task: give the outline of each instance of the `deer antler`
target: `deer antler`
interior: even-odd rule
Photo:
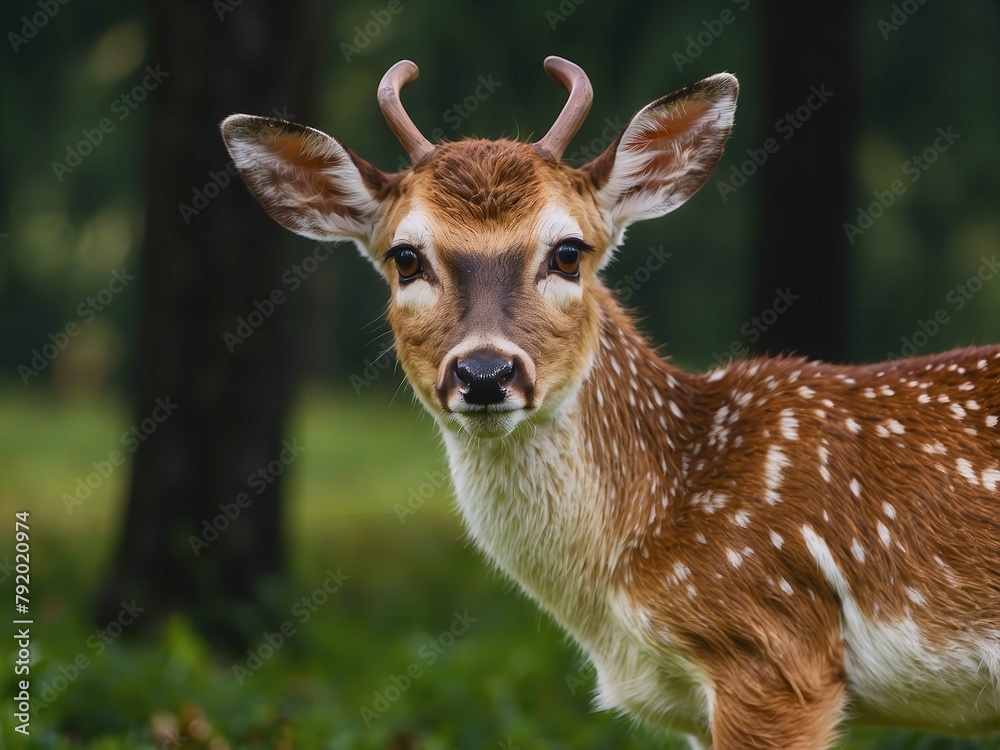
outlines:
[[[415,164],[435,148],[420,132],[406,113],[400,101],[400,90],[417,79],[419,74],[418,68],[412,61],[402,60],[393,65],[382,78],[377,91],[378,103],[388,124]]]
[[[578,131],[590,110],[593,100],[593,92],[589,79],[581,67],[563,58],[556,56],[548,56],[544,62],[544,67],[549,76],[569,92],[569,97],[562,111],[546,135],[536,143],[537,147],[551,155],[558,161],[573,137]]]

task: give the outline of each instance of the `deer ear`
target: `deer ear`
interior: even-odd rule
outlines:
[[[350,151],[335,139],[317,130],[279,119],[233,114],[221,123],[222,136],[237,169],[252,194],[271,216],[283,226],[303,236],[322,241],[352,240],[367,252],[375,223],[381,211],[383,200],[390,187],[391,178]]]
[[[611,223],[616,237],[632,222],[664,215],[678,207],[704,185],[721,156],[733,124],[738,90],[737,78],[724,73],[705,79],[655,101],[638,111],[618,137],[601,155],[582,167],[597,187],[598,203]]]

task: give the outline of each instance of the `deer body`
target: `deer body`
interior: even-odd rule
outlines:
[[[387,176],[320,132],[276,120],[233,115],[222,125],[227,144],[249,188],[277,220],[306,237],[353,240],[386,278],[392,294],[388,312],[398,355],[415,394],[441,426],[461,513],[474,543],[572,635],[598,669],[598,703],[720,748],[809,748],[829,746],[846,720],[971,732],[1000,730],[1000,346],[868,366],[842,367],[788,358],[745,360],[706,374],[687,374],[656,355],[598,276],[630,222],[673,211],[705,182],[731,129],[737,87],[732,76],[715,76],[642,108],[604,154],[577,171],[558,160],[590,105],[589,85],[578,67],[551,57],[546,69],[572,93],[550,133],[535,145],[500,140],[428,144],[401,111],[399,88],[416,76],[411,63],[392,68],[379,88],[382,109],[416,164],[408,171]]]
[[[977,732],[1000,727],[1000,495],[1000,426],[1000,346],[852,369],[793,359],[749,360],[696,377],[661,362],[610,300],[601,347],[577,401],[548,426],[500,443],[470,441],[445,429],[445,441],[462,513],[477,544],[573,635],[598,666],[601,706],[628,711],[662,727],[708,736],[715,685],[767,698],[775,690],[758,671],[741,668],[740,650],[768,656],[772,668],[830,702],[824,712],[848,711],[859,722]],[[772,729],[791,713],[767,717],[765,704],[743,720]],[[923,486],[927,464],[940,476],[937,488]],[[776,735],[773,747],[794,747],[794,736]],[[577,464],[556,472],[563,456],[573,456]],[[982,487],[983,502],[968,502]]]

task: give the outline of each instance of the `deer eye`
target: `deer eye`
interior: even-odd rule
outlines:
[[[552,252],[550,263],[550,269],[570,278],[577,278],[579,275],[579,269],[582,250],[581,246],[576,241],[568,240],[559,243]]]
[[[396,266],[400,281],[405,282],[413,280],[422,274],[424,270],[420,257],[415,248],[405,245],[392,249],[391,256]]]

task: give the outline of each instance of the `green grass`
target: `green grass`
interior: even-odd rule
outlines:
[[[26,508],[32,511],[33,696],[52,697],[44,687],[63,688],[34,717],[29,741],[14,733],[9,701],[0,717],[0,747],[53,748],[288,748],[465,750],[519,748],[526,750],[677,748],[687,746],[637,727],[630,720],[589,710],[594,676],[556,627],[495,574],[464,541],[447,485],[434,487],[422,508],[400,520],[393,508],[443,466],[432,422],[405,399],[378,392],[359,398],[311,390],[303,394],[287,434],[307,447],[290,474],[288,511],[295,586],[287,594],[288,621],[295,632],[261,664],[214,655],[182,619],[173,620],[154,644],[117,639],[98,654],[95,625],[87,618],[88,605],[107,561],[128,479],[127,469],[118,470],[75,514],[67,514],[59,497],[113,449],[131,417],[117,399],[83,403],[47,401],[44,394],[7,394],[0,417],[0,518]],[[844,748],[964,748],[1000,746],[913,735],[868,733],[849,736]],[[350,578],[313,613],[295,605],[322,584],[329,568]],[[448,646],[428,646],[464,612],[476,620]],[[3,695],[13,695],[13,656],[7,656],[0,678]],[[408,684],[400,678],[412,664],[421,673]],[[161,740],[174,732],[190,738],[181,745]],[[12,598],[12,580],[0,584],[4,602]],[[389,689],[390,704],[375,705],[376,695]],[[4,642],[11,643],[9,619],[0,629]],[[394,675],[407,689],[394,694]],[[79,656],[87,666],[72,672]],[[234,664],[248,670],[237,679]]]

